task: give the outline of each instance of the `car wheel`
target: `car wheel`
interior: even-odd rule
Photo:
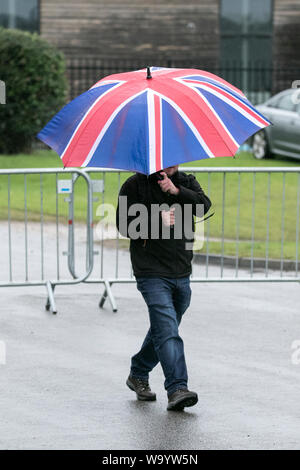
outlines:
[[[253,136],[252,147],[253,154],[256,159],[262,159],[267,158],[271,156],[268,142],[266,134],[264,130],[262,130],[258,132]]]

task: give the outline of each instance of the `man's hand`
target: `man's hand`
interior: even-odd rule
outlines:
[[[174,207],[169,210],[171,211],[161,210],[162,220],[165,226],[170,226],[174,225],[175,221],[175,215],[174,213],[175,209]]]
[[[179,192],[179,188],[177,188],[169,178],[165,172],[161,171],[160,174],[165,178],[162,180],[158,180],[158,184],[159,184],[163,192],[169,192],[170,194],[177,195]]]

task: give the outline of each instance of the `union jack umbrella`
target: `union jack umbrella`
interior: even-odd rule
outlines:
[[[147,69],[111,75],[99,81],[88,90],[63,107],[39,133],[37,137],[57,152],[61,157],[64,167],[97,167],[123,169],[140,172],[148,175],[173,165],[208,158],[234,156],[241,144],[259,130],[271,124],[247,99],[243,92],[218,76],[202,70],[149,67]]]

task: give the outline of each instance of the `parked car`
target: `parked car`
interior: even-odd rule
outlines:
[[[287,89],[272,97],[262,104],[255,107],[274,124],[258,132],[252,137],[252,149],[254,157],[258,159],[262,159],[274,155],[281,155],[288,156],[293,158],[300,159],[300,91],[293,89]]]

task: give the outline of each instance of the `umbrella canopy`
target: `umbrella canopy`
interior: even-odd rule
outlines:
[[[57,152],[60,156],[65,167],[84,167],[89,166],[122,169],[143,173],[148,175],[170,166],[201,159],[228,156],[234,156],[239,146],[253,134],[271,123],[249,102],[243,92],[218,76],[202,70],[149,67],[147,69],[111,75],[99,81],[88,90],[63,107],[39,133],[37,137]]]

